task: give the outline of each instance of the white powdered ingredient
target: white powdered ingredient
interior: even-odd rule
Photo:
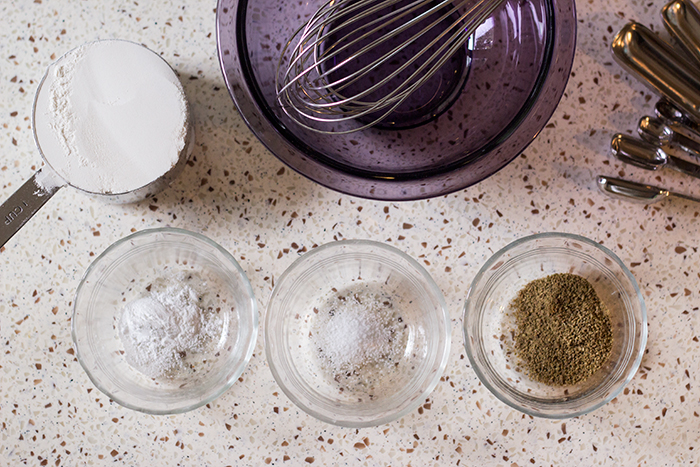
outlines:
[[[67,55],[55,65],[54,79],[49,88],[50,96],[50,112],[53,117],[49,122],[50,127],[55,133],[67,159],[74,158],[79,166],[87,166],[90,161],[76,152],[76,129],[79,122],[76,122],[76,116],[71,104],[72,92],[71,85],[77,63],[81,60],[85,53],[85,48],[80,48]]]
[[[140,188],[154,181],[174,167],[186,145],[190,123],[186,97],[180,81],[166,62],[153,52],[138,44],[119,40],[108,40],[85,44],[62,57],[50,67],[37,95],[34,122],[38,145],[49,164],[67,183],[86,191],[103,194],[120,194]]]
[[[404,341],[402,319],[389,296],[360,287],[339,295],[335,294],[317,313],[318,317],[312,328],[312,336],[319,353],[321,365],[334,374],[337,381],[339,375],[357,374],[362,370],[364,374],[361,379],[368,381],[374,377],[373,373],[393,369],[403,353]]]
[[[200,306],[200,298],[194,289],[187,284],[176,282],[160,292],[153,292],[147,296],[128,303],[123,309],[118,325],[120,338],[124,347],[125,357],[130,365],[148,377],[156,379],[173,376],[183,369],[189,358],[195,354],[205,352],[221,334],[221,321],[215,314],[209,313]]]

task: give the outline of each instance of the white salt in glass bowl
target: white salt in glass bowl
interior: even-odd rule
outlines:
[[[277,281],[268,304],[265,320],[265,346],[268,362],[275,379],[287,396],[304,411],[325,422],[345,427],[364,427],[388,423],[416,409],[434,389],[446,365],[450,344],[450,321],[442,293],[430,276],[418,262],[395,248],[374,241],[346,240],[323,245],[305,254],[291,265]]]
[[[519,239],[494,254],[484,265],[474,279],[468,292],[464,308],[463,328],[466,351],[472,366],[483,384],[499,399],[510,406],[532,416],[560,419],[578,416],[598,409],[618,395],[639,369],[647,338],[647,319],[644,301],[636,281],[628,269],[616,255],[600,244],[581,236],[563,233],[543,233]],[[520,366],[514,352],[513,334],[515,330],[514,311],[509,303],[527,283],[556,273],[572,273],[587,279],[609,312],[613,335],[611,355],[599,370],[586,380],[570,386],[549,386],[532,380]]]
[[[165,228],[140,231],[118,241],[105,250],[88,268],[76,292],[72,326],[72,333],[78,360],[95,386],[116,402],[128,408],[151,414],[171,414],[185,412],[211,402],[231,387],[240,376],[250,359],[255,345],[258,325],[257,305],[249,282],[244,272],[232,256],[220,246],[202,235],[178,229]],[[129,363],[118,329],[125,304],[147,296],[158,288],[174,283],[178,287],[187,282],[202,293],[198,297],[203,308],[214,310],[217,328],[204,351],[187,354],[186,366],[163,377],[148,377]]]

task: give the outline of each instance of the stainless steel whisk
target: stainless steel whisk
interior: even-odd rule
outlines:
[[[319,133],[345,134],[363,130],[377,124],[388,116],[425,83],[465,44],[477,29],[505,0],[330,0],[318,9],[307,22],[294,33],[283,49],[278,63],[275,83],[278,102],[285,113],[303,127]],[[428,38],[419,53],[411,53],[410,58],[401,56],[413,42]],[[343,122],[356,119],[358,124],[349,129],[338,130],[321,124]],[[393,82],[404,71],[409,75],[399,83]],[[350,66],[353,61],[361,63],[356,70]]]

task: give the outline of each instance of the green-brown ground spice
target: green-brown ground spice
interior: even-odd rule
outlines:
[[[530,378],[545,384],[556,386],[573,385],[590,377],[603,365],[610,355],[612,346],[612,329],[609,313],[592,286],[585,278],[574,274],[559,273],[529,282],[510,303],[515,310],[516,328],[514,337],[516,355],[526,369]]]

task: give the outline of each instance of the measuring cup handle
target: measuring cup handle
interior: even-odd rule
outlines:
[[[40,169],[0,206],[0,247],[2,247],[56,192],[64,183],[57,180],[57,177],[48,171],[44,171]]]

